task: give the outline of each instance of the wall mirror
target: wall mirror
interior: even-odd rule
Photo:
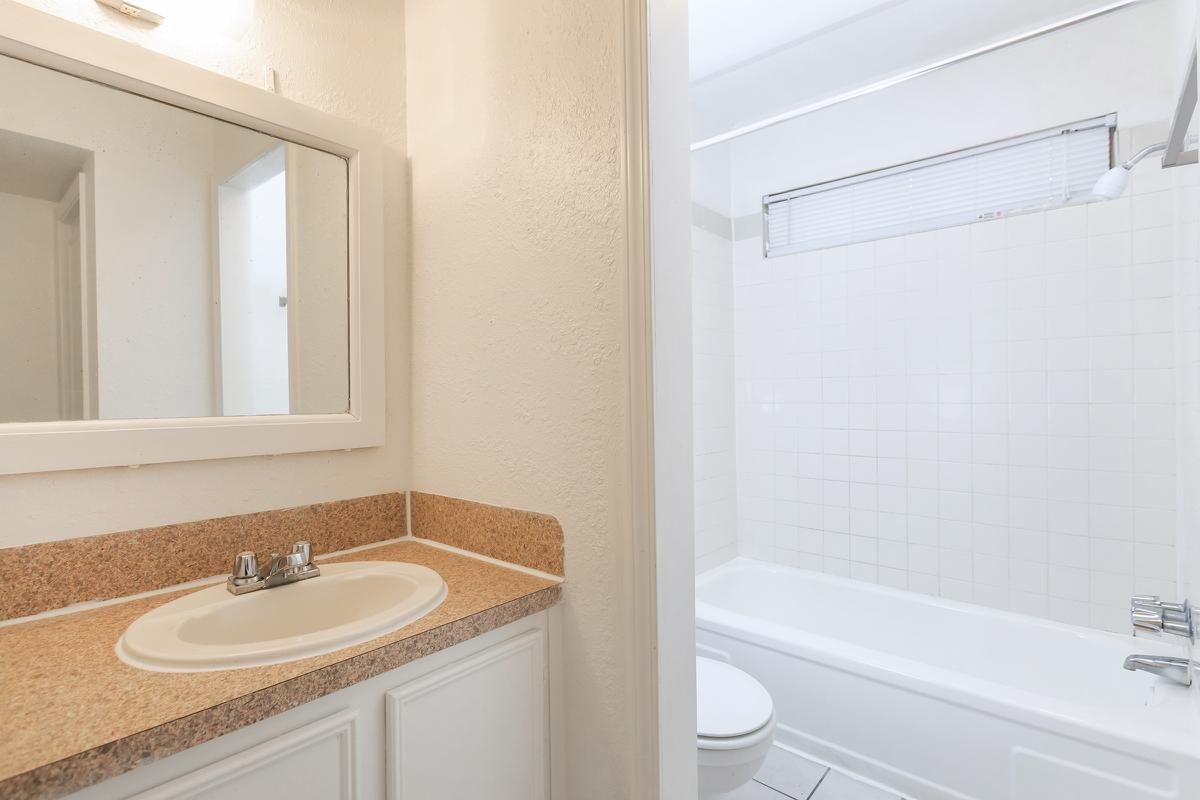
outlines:
[[[378,139],[372,133],[276,96],[25,8],[3,4],[0,12],[0,243],[0,473],[363,446],[382,442],[380,355]]]
[[[9,344],[0,353],[0,423],[60,420],[121,419],[347,412],[349,405],[347,161],[340,157],[177,107],[7,57],[0,59],[0,242],[0,338]]]

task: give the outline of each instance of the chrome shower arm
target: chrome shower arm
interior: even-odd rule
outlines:
[[[1145,147],[1121,165],[1125,169],[1130,169],[1150,154],[1157,152],[1165,151],[1168,145],[1165,141]]]

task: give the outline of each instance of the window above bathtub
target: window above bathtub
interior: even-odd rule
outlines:
[[[764,196],[764,255],[771,257],[921,232],[1081,203],[1093,199],[1092,186],[1112,165],[1116,113],[865,173]]]

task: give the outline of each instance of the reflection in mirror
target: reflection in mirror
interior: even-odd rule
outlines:
[[[7,57],[0,57],[0,366],[0,422],[341,413],[349,408],[348,171],[343,158],[212,118]]]

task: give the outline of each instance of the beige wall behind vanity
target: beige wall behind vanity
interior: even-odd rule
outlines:
[[[0,547],[373,494],[405,488],[409,484],[408,292],[404,93],[404,17],[402,4],[385,0],[356,0],[352,3],[313,3],[302,0],[216,0],[204,3],[169,3],[172,14],[158,29],[129,19],[95,3],[72,0],[22,0],[28,5],[248,83],[265,87],[267,68],[276,69],[281,95],[381,131],[385,144],[387,442],[384,447],[352,452],[317,453],[0,477]]]
[[[407,0],[409,146],[413,204],[413,489],[554,514],[564,527],[566,561],[562,628],[566,796],[574,800],[629,798],[635,777],[630,446],[628,271],[626,252],[622,3],[557,0]]]

